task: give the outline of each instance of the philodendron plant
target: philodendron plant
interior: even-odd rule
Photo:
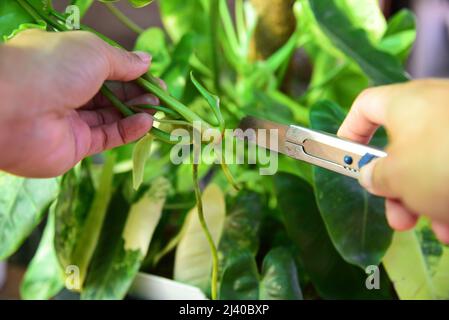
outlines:
[[[179,143],[182,137],[174,135],[174,128],[200,135],[199,143],[189,139],[182,143],[195,154],[208,141],[203,132],[216,127],[222,139],[231,139],[224,134],[225,128],[235,128],[243,117],[249,114],[284,123],[295,123],[331,133],[336,132],[354,98],[368,86],[408,81],[409,77],[403,67],[415,39],[415,19],[410,11],[401,11],[386,22],[375,0],[235,0],[234,18],[227,0],[159,0],[150,6],[159,11],[164,27],[144,30],[116,8],[112,2],[103,0],[104,5],[124,24],[136,33],[135,49],[150,52],[153,57],[152,71],[136,81],[139,86],[160,98],[161,106],[130,106],[117,99],[105,83],[101,92],[127,117],[142,108],[154,108],[156,126],[138,142],[84,160],[62,177],[51,179],[26,179],[0,173],[0,261],[10,256],[43,220],[46,224],[37,252],[29,265],[21,286],[22,297],[29,299],[49,299],[65,289],[78,292],[83,299],[124,299],[139,269],[198,287],[212,299],[380,299],[449,298],[449,249],[436,240],[426,220],[422,220],[414,231],[395,234],[386,223],[383,200],[368,194],[354,180],[283,157],[278,158],[278,173],[271,176],[259,175],[262,164],[218,165],[213,161],[200,164],[174,163],[170,156],[173,143]],[[70,32],[67,22],[68,14],[55,10],[51,0],[9,0],[0,2],[0,35],[5,42],[28,28],[38,28],[53,32]],[[85,15],[94,0],[74,0],[73,4]],[[388,141],[385,132],[380,130],[372,142],[381,148]],[[114,46],[120,45],[82,23],[80,29],[95,33]],[[128,0],[135,8],[147,5],[150,0]],[[162,89],[156,77],[166,81],[169,90]],[[213,155],[220,159],[225,151]],[[197,130],[193,123],[202,124]]]

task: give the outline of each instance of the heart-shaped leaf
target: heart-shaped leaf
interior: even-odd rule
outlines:
[[[318,206],[330,236],[337,250],[346,261],[364,268],[369,265],[378,265],[381,261],[391,242],[393,232],[388,225],[385,216],[384,199],[371,195],[360,186],[357,180],[320,168],[316,167],[314,171],[316,195]],[[345,116],[344,111],[336,104],[329,102],[322,102],[314,106],[311,111],[310,120],[312,128],[318,130],[330,133],[336,133]],[[386,145],[386,134],[381,129],[371,142],[378,147]]]
[[[314,190],[310,184],[298,176],[286,173],[278,173],[274,178],[275,190],[282,219],[289,237],[298,250],[298,259],[321,297],[328,299],[363,299],[388,298],[386,276],[381,278],[381,290],[367,290],[365,286],[366,275],[363,270],[344,261],[335,248],[329,236],[315,201]]]
[[[302,300],[302,295],[297,276],[297,272],[296,265],[290,252],[284,248],[280,247],[271,250],[264,258],[261,275],[259,273],[255,259],[249,250],[234,250],[230,255],[227,266],[224,271],[221,283],[220,294],[220,299],[241,300]]]

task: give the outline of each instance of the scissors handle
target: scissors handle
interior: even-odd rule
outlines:
[[[286,135],[286,142],[285,147],[287,155],[293,158],[307,162],[350,177],[358,179],[360,175],[360,169],[365,165],[377,158],[387,157],[387,153],[379,149],[369,146],[342,139],[336,136],[296,126],[290,126]]]

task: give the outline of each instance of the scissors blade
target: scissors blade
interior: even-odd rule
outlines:
[[[263,120],[248,116],[241,120],[238,128],[242,130],[235,130],[235,136],[242,140],[247,140],[263,148],[279,153],[287,154],[286,150],[287,132],[290,126],[284,125],[269,121]]]
[[[354,178],[358,178],[360,174],[360,168],[376,158],[388,156],[384,151],[368,146],[345,140],[333,135],[293,125],[288,126],[252,117],[247,117],[242,120],[239,127],[242,130],[235,130],[235,136],[241,139],[249,141],[263,148],[272,150],[286,155],[297,160],[303,161]]]

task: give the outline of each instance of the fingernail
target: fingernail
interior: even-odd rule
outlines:
[[[359,183],[366,189],[368,190],[368,191],[372,189],[372,179],[374,167],[376,164],[377,160],[373,160],[368,164],[362,167],[360,171]]]
[[[166,91],[167,91],[168,88],[166,84],[162,79],[158,79],[158,80],[160,84],[162,89]]]
[[[138,56],[142,61],[143,62],[147,64],[152,60],[152,56],[146,52],[140,51],[135,51],[134,54]]]

